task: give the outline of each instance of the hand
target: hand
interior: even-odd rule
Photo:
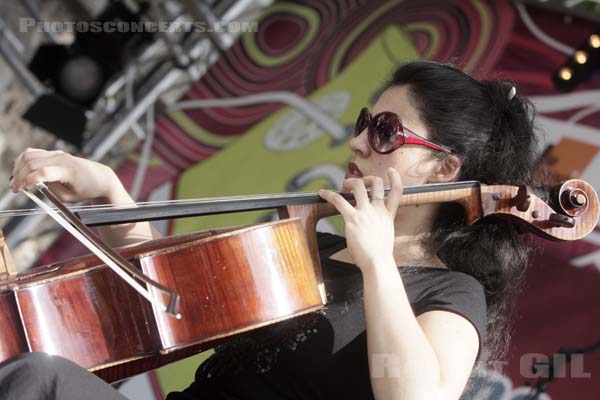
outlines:
[[[56,195],[64,202],[79,202],[89,199],[108,198],[116,191],[124,190],[116,175],[109,167],[96,162],[73,156],[60,150],[50,151],[28,148],[18,156],[14,163],[13,170],[13,177],[9,183],[13,192],[17,192],[25,188],[32,188],[39,182],[45,182]]]
[[[355,208],[340,195],[330,190],[319,190],[319,195],[334,206],[341,214],[345,223],[345,234],[349,253],[357,266],[362,270],[373,267],[393,257],[394,239],[394,221],[397,209],[399,205],[403,190],[403,185],[400,175],[391,167],[388,172],[391,189],[384,200],[384,183],[381,177],[367,176],[361,179],[351,178],[344,181],[342,192],[353,192],[356,203]],[[371,188],[371,200],[365,189]]]

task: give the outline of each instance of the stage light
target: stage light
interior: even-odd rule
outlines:
[[[558,67],[552,78],[555,88],[566,93],[573,90],[579,85],[588,81],[594,77],[600,69],[600,32],[598,30],[588,36],[586,35],[581,45],[574,49],[574,53],[562,65]]]
[[[577,50],[574,55],[575,61],[579,64],[584,64],[587,62],[588,58],[588,56],[586,52],[582,50]]]
[[[104,84],[104,75],[102,66],[93,59],[86,56],[79,56],[71,59],[66,62],[59,74],[58,82],[63,92],[76,101],[80,103],[85,104],[94,100]]]
[[[76,33],[74,42],[68,46],[53,44],[44,44],[39,47],[29,65],[29,69],[46,88],[47,92],[39,96],[22,117],[35,125],[78,147],[82,147],[87,123],[87,114],[93,107],[110,79],[123,71],[129,61],[137,55],[144,45],[152,40],[154,34],[145,32],[90,30]],[[94,23],[114,22],[125,22],[140,23],[147,7],[142,7],[133,12],[124,2],[116,0],[110,2],[100,15],[94,18]]]
[[[563,67],[559,72],[559,74],[560,78],[566,81],[570,80],[572,77],[572,71],[571,69],[567,67]]]

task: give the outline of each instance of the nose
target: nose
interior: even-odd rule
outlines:
[[[360,157],[364,158],[368,157],[371,151],[368,141],[368,135],[366,127],[359,135],[352,138],[349,143],[349,147],[352,153]]]

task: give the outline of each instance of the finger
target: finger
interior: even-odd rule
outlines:
[[[45,155],[41,157],[27,157],[22,159],[20,163],[20,167],[16,172],[13,179],[13,185],[14,189],[21,190],[22,187],[29,187],[27,179],[34,171],[38,171],[42,168],[55,165],[56,166],[62,166],[63,163],[62,154],[54,153],[51,155]]]
[[[33,153],[38,153],[42,154],[46,152],[46,151],[42,149],[32,148],[27,148],[19,154],[13,163],[13,166],[17,165],[21,162],[24,157],[30,157]]]
[[[9,180],[9,184],[8,184],[10,189],[14,192],[15,192],[17,191],[13,188],[14,182],[14,176],[11,176]]]
[[[65,154],[62,150],[58,150],[50,151],[40,149],[32,148],[27,148],[17,157],[13,163],[13,171],[12,169],[13,176],[16,176],[19,170],[22,169],[25,164],[35,159],[43,158],[54,157],[61,154]]]
[[[354,178],[350,178],[343,181],[342,187],[342,192],[352,192],[352,193],[356,201],[357,208],[370,203],[368,195],[366,191],[365,185],[362,179]]]
[[[370,189],[370,195],[371,201],[381,202],[385,198],[384,192],[384,188],[383,181],[380,177],[376,176],[367,176],[362,178],[365,185],[367,189]]]
[[[352,214],[355,210],[350,203],[339,194],[330,190],[321,189],[319,192],[319,196],[335,207],[342,216],[347,216]]]
[[[27,149],[20,153],[17,157],[13,162],[12,175],[14,176],[16,173],[23,157],[24,157],[26,153],[31,151],[38,150],[36,149],[27,148]]]
[[[394,216],[396,212],[401,200],[403,191],[403,184],[402,179],[399,173],[393,168],[389,168],[387,172],[390,184],[390,190],[388,193],[386,201],[386,205],[388,209]]]
[[[67,169],[61,166],[51,165],[49,166],[44,166],[40,168],[33,171],[23,179],[23,184],[16,187],[19,191],[24,187],[28,188],[32,188],[39,182],[55,182],[59,181],[64,177]]]

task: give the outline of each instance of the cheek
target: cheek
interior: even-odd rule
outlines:
[[[386,169],[391,167],[397,170],[401,175],[406,172],[409,167],[412,163],[410,155],[401,150],[397,150],[396,152],[392,153],[391,157],[385,158],[387,159],[382,160],[382,167]]]
[[[401,175],[404,186],[413,186],[423,184],[426,182],[428,174],[425,170],[425,163],[423,163],[423,154],[419,153],[418,149],[410,149],[415,151],[399,153],[398,155],[384,165],[384,174],[388,167],[393,167]]]
[[[387,170],[391,167],[398,170],[402,166],[393,159],[392,157],[378,157],[375,161],[373,166],[374,168],[374,172],[385,179],[387,178]]]
[[[389,181],[387,172],[389,168],[394,168],[400,174],[403,179],[407,174],[407,166],[404,162],[405,158],[401,152],[399,150],[389,155],[382,155],[373,159],[372,168],[373,166],[372,174],[378,176],[382,178],[385,186],[389,186]]]

